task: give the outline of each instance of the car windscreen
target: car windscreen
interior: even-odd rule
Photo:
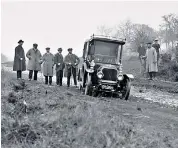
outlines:
[[[90,46],[90,53],[88,54],[93,55],[94,55],[95,59],[95,63],[96,62],[104,63],[117,64],[117,62],[118,48],[119,44],[110,42],[96,41]]]

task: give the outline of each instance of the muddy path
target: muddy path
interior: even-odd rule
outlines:
[[[90,101],[94,103],[102,105],[104,109],[104,112],[109,112],[114,116],[122,116],[125,120],[126,118],[129,122],[133,122],[138,125],[139,125],[146,131],[150,132],[155,130],[160,132],[162,133],[166,132],[172,134],[176,137],[178,138],[178,109],[173,106],[168,102],[174,102],[170,99],[176,99],[174,100],[178,101],[177,95],[175,98],[174,95],[176,94],[169,94],[172,95],[168,97],[167,100],[168,103],[166,105],[159,100],[162,95],[164,95],[163,93],[156,95],[147,94],[139,93],[140,88],[136,88],[132,87],[131,95],[130,100],[127,101],[114,98],[104,98],[84,97],[86,96],[80,97],[81,102],[82,101]],[[70,88],[69,91],[73,93],[75,93],[75,95],[80,96],[80,91],[75,89],[76,88]],[[149,90],[148,93],[150,93],[155,90]],[[149,97],[153,99],[149,100],[145,98]],[[64,89],[66,88],[61,88]],[[165,98],[167,97],[166,95]]]

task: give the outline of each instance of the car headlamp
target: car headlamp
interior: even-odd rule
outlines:
[[[98,78],[100,79],[104,77],[104,74],[102,72],[98,72],[97,75]]]
[[[119,81],[122,81],[124,77],[122,76],[124,75],[120,75],[117,77]]]

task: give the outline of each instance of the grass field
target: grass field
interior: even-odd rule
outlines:
[[[96,99],[88,96],[84,96],[77,92],[74,88],[66,89],[66,87],[49,87],[39,82],[15,81],[15,75],[2,71],[2,83],[1,81],[2,90],[1,94],[2,108],[1,126],[2,146],[4,148],[69,148],[124,148],[155,148],[157,147],[162,148],[171,147],[176,148],[178,141],[175,137],[168,132],[165,135],[164,133],[153,129],[149,127],[150,130],[145,130],[146,125],[137,124],[139,120],[134,122],[134,120],[124,117],[122,113],[125,109],[118,111],[118,108],[114,104],[110,105],[109,101],[102,101],[102,99]],[[121,104],[125,102],[117,102]],[[138,111],[133,110],[137,113]]]

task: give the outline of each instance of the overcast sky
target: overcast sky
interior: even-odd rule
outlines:
[[[166,15],[164,14],[174,13],[178,14],[178,2],[137,2],[123,2],[119,1],[111,2],[112,1],[104,2],[101,1],[97,2],[92,1],[88,2],[70,2],[54,1],[56,2],[48,1],[42,1],[34,2],[36,1],[26,2],[9,2],[3,1],[1,7],[1,13],[2,17],[1,22],[1,52],[13,59],[14,53],[14,49],[17,44],[18,40],[21,39],[25,41],[23,46],[26,52],[31,48],[33,43],[39,43],[39,49],[43,54],[45,51],[45,47],[49,46],[52,53],[56,53],[58,47],[62,47],[64,55],[68,54],[66,49],[72,47],[77,55],[81,56],[82,54],[83,44],[86,38],[87,38],[95,32],[98,26],[102,25],[113,26],[124,20],[129,19],[134,23],[142,23],[147,24],[156,29],[158,29],[161,22],[161,16]]]

